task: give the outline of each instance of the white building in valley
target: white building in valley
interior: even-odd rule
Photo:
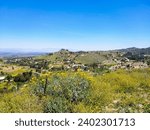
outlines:
[[[0,76],[0,81],[2,81],[7,77],[4,76]]]

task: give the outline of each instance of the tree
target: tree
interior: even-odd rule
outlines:
[[[12,77],[13,76],[9,75],[5,78],[8,80],[9,83],[10,81],[12,78]]]
[[[150,59],[148,59],[147,62],[148,65],[150,65]]]
[[[28,72],[25,72],[14,77],[14,81],[17,82],[25,82],[29,80],[30,80],[30,79],[32,75],[32,71]]]

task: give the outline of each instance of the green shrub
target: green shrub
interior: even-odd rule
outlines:
[[[145,104],[144,109],[145,114],[146,113],[150,113],[150,104]]]
[[[32,71],[28,72],[25,72],[14,77],[14,81],[17,82],[25,82],[29,80],[30,80],[30,79],[32,75]]]
[[[69,113],[67,112],[72,112],[71,109],[72,109],[70,104],[69,103],[65,98],[59,97],[55,97],[53,98],[46,103],[44,107],[44,113],[67,113],[65,112]]]

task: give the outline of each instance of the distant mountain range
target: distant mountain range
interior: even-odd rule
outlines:
[[[0,49],[0,57],[25,57],[36,56],[46,54],[50,52],[58,51],[60,49],[13,49],[10,48],[6,49]]]
[[[150,47],[146,48],[141,48],[131,47],[133,48],[120,49],[115,51],[123,52],[127,53],[128,52],[132,53],[134,55],[142,54],[145,55],[150,55]]]
[[[38,49],[40,50],[26,49],[0,49],[0,57],[27,57],[34,56],[43,55],[48,53],[55,52],[59,51],[61,49],[40,49],[42,50]],[[150,47],[146,48],[141,48],[131,47],[133,48],[120,49],[116,50],[111,50],[113,51],[118,52],[129,53],[127,52],[132,53],[132,55],[150,55]]]
[[[33,52],[28,52],[24,53],[20,52],[0,52],[0,57],[28,57],[42,55],[47,53]]]
[[[27,57],[41,55],[46,54],[46,52],[35,51],[29,50],[15,49],[0,49],[0,57]]]

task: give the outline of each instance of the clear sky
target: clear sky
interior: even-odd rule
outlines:
[[[105,50],[122,48],[133,47],[150,47],[150,0],[0,0],[0,48],[30,48],[34,49],[55,48],[62,48],[82,50]]]

